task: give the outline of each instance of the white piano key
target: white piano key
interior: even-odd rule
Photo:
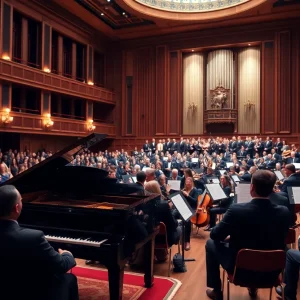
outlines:
[[[91,241],[90,238],[84,239],[86,240],[73,238],[67,237],[63,237],[57,236],[45,235],[46,239],[50,242],[54,242],[63,243],[80,245],[85,246],[100,247],[102,243],[103,243],[108,240],[106,239],[99,241],[94,241],[96,240]]]

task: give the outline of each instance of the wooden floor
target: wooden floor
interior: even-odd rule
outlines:
[[[175,273],[171,272],[171,277],[175,278],[181,281],[182,285],[173,299],[176,300],[203,300],[210,299],[205,295],[206,288],[206,273],[205,250],[205,245],[207,238],[208,240],[209,233],[199,230],[198,236],[194,230],[191,241],[191,250],[185,253],[186,258],[195,258],[196,262],[186,262],[187,272],[185,273]],[[231,284],[230,289],[231,300],[243,300],[250,299],[247,289],[238,287]],[[167,272],[168,264],[166,263],[154,265],[154,274],[160,276],[167,276]],[[259,290],[257,300],[269,300],[269,290]],[[77,260],[78,266],[85,266],[84,260]],[[172,257],[177,251],[177,246],[174,246],[172,250]],[[274,288],[273,293],[272,300],[278,299]],[[225,284],[224,299],[227,299],[227,289]],[[300,283],[298,286],[298,295],[297,299],[300,299]],[[125,271],[131,271],[129,268]],[[133,272],[137,272],[136,270],[132,270]]]

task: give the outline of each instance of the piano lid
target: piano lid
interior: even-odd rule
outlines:
[[[101,141],[106,138],[107,134],[97,134],[93,133],[93,134],[78,140],[71,145],[68,146],[62,150],[54,154],[50,157],[14,177],[0,185],[6,185],[10,184],[15,186],[20,192],[20,193],[33,192],[41,190],[47,190],[56,179],[57,174],[60,169],[64,167],[71,162],[73,157],[80,151],[84,149],[89,148],[93,146]],[[108,172],[104,170],[98,170],[104,178],[108,175]],[[74,182],[75,185],[80,184],[80,180],[79,182]]]

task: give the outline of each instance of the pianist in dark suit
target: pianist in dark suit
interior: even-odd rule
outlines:
[[[79,299],[77,281],[76,277],[72,274],[65,273],[76,265],[74,257],[70,252],[59,249],[57,253],[47,241],[42,231],[28,229],[20,227],[17,220],[22,210],[22,201],[21,196],[17,189],[12,185],[0,186],[0,242],[1,278],[1,298],[13,300],[17,299],[46,300],[75,300]]]
[[[221,288],[220,271],[220,265],[229,272],[233,272],[235,263],[236,256],[239,250],[244,248],[262,250],[266,250],[285,249],[285,240],[290,224],[290,215],[289,210],[285,207],[272,204],[269,197],[273,190],[277,178],[273,172],[266,170],[260,170],[253,173],[250,189],[252,199],[249,203],[235,204],[230,206],[221,222],[214,227],[206,244],[207,287],[213,288],[206,291],[208,297],[212,299],[223,299]],[[255,290],[250,292],[253,296]]]

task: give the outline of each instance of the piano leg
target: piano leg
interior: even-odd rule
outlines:
[[[153,274],[154,254],[155,236],[155,234],[144,246],[144,254],[145,268],[145,272],[144,279],[145,287],[149,288],[153,286],[154,277]]]
[[[122,298],[123,285],[124,269],[124,265],[110,265],[112,266],[107,266],[108,269],[109,283],[110,299],[113,300],[121,300]]]

